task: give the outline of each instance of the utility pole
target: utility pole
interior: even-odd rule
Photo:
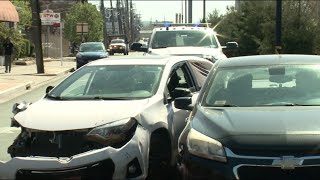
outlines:
[[[187,10],[188,6],[187,1],[189,0],[184,0],[185,2],[185,23],[188,23],[188,11]]]
[[[41,30],[41,23],[39,13],[40,13],[39,0],[31,0],[32,16],[32,28],[34,41],[35,47],[36,60],[37,72],[38,74],[43,73],[44,73],[43,54],[42,49]]]
[[[119,28],[118,26],[119,30],[119,34],[125,34],[123,32],[122,25],[122,21],[121,17],[122,19],[122,14],[120,4],[120,0],[117,0],[116,4],[117,12],[118,24]]]
[[[130,0],[130,44],[133,43],[134,39],[134,30],[135,32],[134,24],[134,20],[133,9],[132,0]]]
[[[281,43],[281,30],[282,26],[281,28],[282,22],[282,0],[277,0],[276,3],[276,40],[275,53],[277,54],[281,54],[281,48],[282,50]]]
[[[192,0],[188,0],[188,23],[192,23]]]
[[[207,22],[206,21],[206,0],[203,0],[203,23]]]
[[[298,3],[299,8],[298,17],[298,27],[300,30],[301,18],[301,0],[298,1],[299,5]]]
[[[112,29],[112,34],[115,34],[115,27],[114,18],[113,9],[112,0],[110,0],[110,4],[111,10],[110,9],[111,15]]]
[[[126,16],[125,21],[125,33],[127,38],[127,42],[128,40],[131,41],[131,39],[129,31],[129,4],[128,0],[125,0],[125,12]]]
[[[106,17],[105,13],[104,0],[101,0],[100,12],[101,12],[103,19],[103,42],[105,47],[108,47],[107,35],[106,22]]]

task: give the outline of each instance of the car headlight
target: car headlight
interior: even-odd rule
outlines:
[[[86,139],[103,145],[109,145],[113,147],[121,147],[130,140],[133,136],[137,127],[138,123],[136,119],[132,118],[128,119],[125,119],[110,123],[98,127],[93,129],[86,135]]]
[[[202,58],[207,59],[212,62],[214,62],[218,60],[217,58],[216,58],[212,55],[203,55]]]
[[[101,58],[106,57],[107,57],[107,54],[100,54],[100,56]]]
[[[82,58],[82,55],[81,54],[77,54],[76,57],[77,58]]]
[[[213,139],[193,129],[191,129],[188,134],[187,138],[187,142],[188,150],[190,153],[195,155],[201,157],[205,158],[222,162],[226,162],[227,161],[224,148],[220,142]]]

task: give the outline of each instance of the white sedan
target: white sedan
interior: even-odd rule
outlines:
[[[110,58],[94,61],[80,68],[55,87],[48,87],[46,95],[38,101],[25,107],[21,104],[14,109],[16,113],[11,122],[12,126],[21,127],[21,132],[8,150],[13,158],[6,162],[0,161],[0,179],[13,179],[17,178],[28,179],[58,179],[62,178],[73,179],[124,179],[167,178],[168,170],[176,165],[177,141],[190,112],[186,110],[176,109],[173,104],[176,97],[189,96],[199,91],[205,79],[213,64],[207,60],[190,56],[146,57],[123,59],[114,59]]]

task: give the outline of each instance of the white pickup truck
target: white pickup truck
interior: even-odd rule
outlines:
[[[223,50],[231,51],[234,50],[238,50],[238,44],[235,42],[228,42],[225,47],[221,45],[217,37],[217,33],[211,28],[206,24],[164,24],[164,27],[155,27],[150,37],[149,42],[147,48],[140,43],[133,43],[131,46],[131,50],[145,52],[145,55],[184,55],[201,57],[210,60],[211,62],[215,62],[219,59],[224,59],[228,57],[223,53]]]

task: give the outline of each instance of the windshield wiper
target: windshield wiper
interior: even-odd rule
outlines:
[[[212,107],[240,107],[238,105],[230,104],[223,104],[219,105],[215,105]]]
[[[261,106],[320,106],[320,105],[314,104],[301,104],[297,103],[283,102],[276,102],[278,103],[273,103],[258,105]]]
[[[65,100],[63,97],[59,96],[52,96],[47,94],[46,97],[47,98],[57,100]]]
[[[167,46],[159,46],[161,47],[152,48],[154,49],[167,48]]]
[[[95,100],[127,100],[130,98],[120,97],[106,97],[100,96],[96,96],[92,98]]]

